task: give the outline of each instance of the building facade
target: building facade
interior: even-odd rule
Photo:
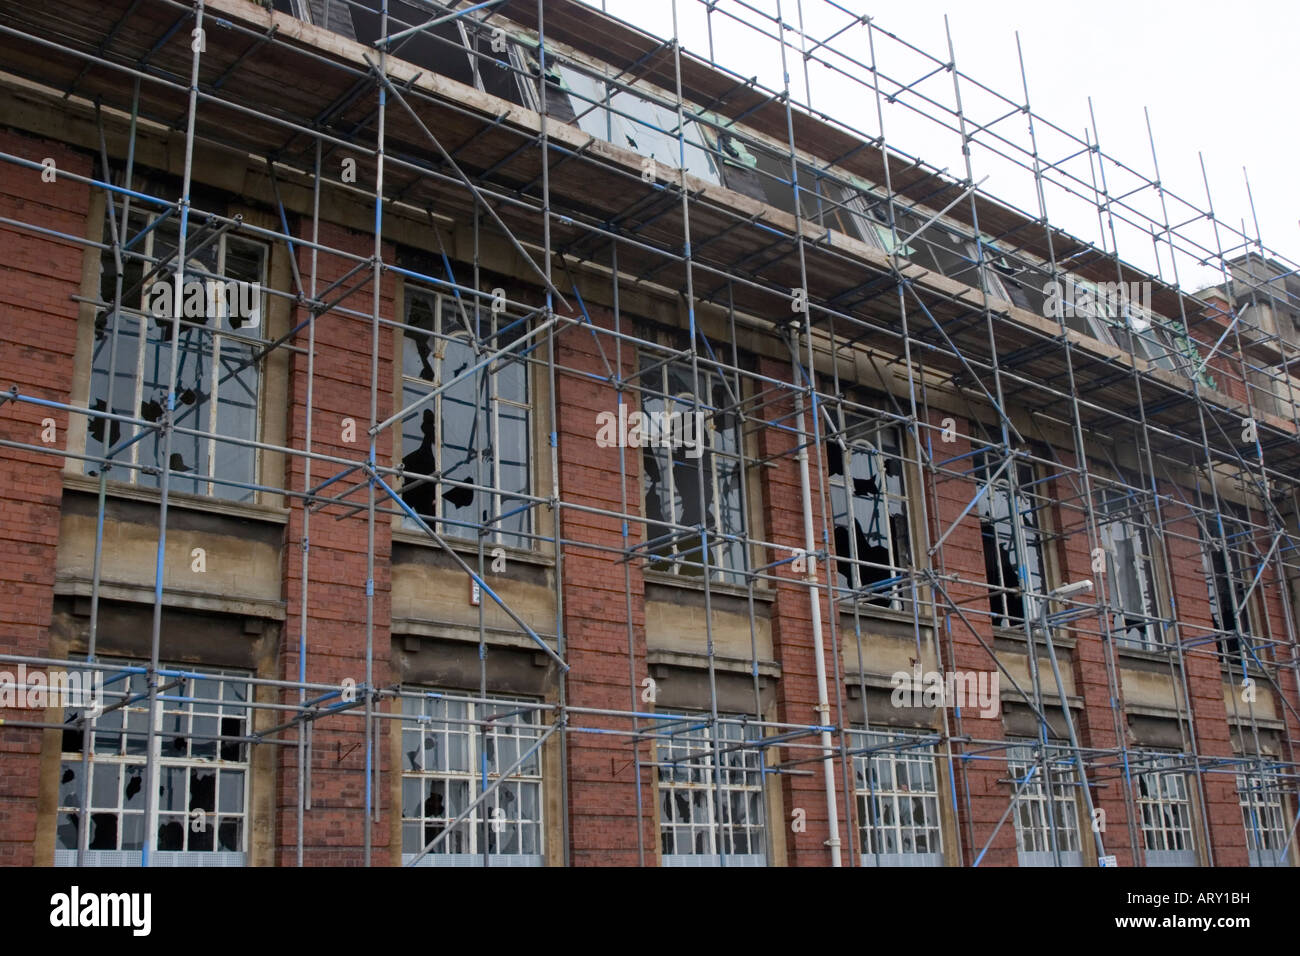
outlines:
[[[4,607],[0,663],[14,694],[0,703],[0,862],[19,865],[1295,865],[1297,802],[1298,343],[1244,310],[1262,296],[1294,311],[1295,292],[1240,263],[1224,263],[1224,285],[1195,296],[969,187],[976,177],[940,172],[752,80],[573,1],[451,10],[426,2],[71,3],[62,20],[3,1],[0,118],[0,333]],[[98,678],[90,699],[55,695],[56,673]],[[864,98],[894,96],[861,71]],[[986,129],[957,109],[963,138]]]

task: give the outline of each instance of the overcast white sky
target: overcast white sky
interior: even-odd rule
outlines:
[[[900,4],[835,0],[853,13],[870,14],[876,25],[938,57],[945,55],[944,13],[948,14],[959,70],[1015,100],[1023,98],[1014,34],[1019,30],[1034,111],[1080,137],[1092,126],[1087,105],[1091,95],[1102,149],[1144,175],[1155,178],[1143,107],[1149,108],[1163,184],[1204,209],[1208,203],[1197,152],[1203,153],[1215,212],[1219,218],[1255,236],[1242,170],[1248,170],[1263,244],[1293,260],[1300,260],[1300,191],[1295,188],[1296,157],[1300,155],[1295,96],[1300,87],[1300,3],[1293,0],[1240,0],[1231,4],[1186,0],[1092,0],[1086,4],[1023,0],[913,0]],[[958,137],[900,105],[887,108],[883,126],[890,145],[964,177]],[[781,87],[779,48],[715,11],[713,22],[716,59],[743,75],[757,75],[770,86]],[[879,132],[874,95],[815,62],[809,72],[812,105],[868,134]],[[982,188],[1027,210],[1038,211],[1032,177],[977,148],[972,155],[975,179],[990,176]],[[1097,243],[1103,231],[1091,206],[1056,189],[1046,196],[1049,219],[1080,237]],[[664,37],[673,35],[670,0],[605,0],[609,12]],[[906,84],[927,74],[934,65],[876,33],[876,59],[881,70]],[[704,6],[696,0],[676,0],[681,37],[686,48],[708,53]],[[801,0],[806,33],[823,38],[854,20],[822,0]],[[1156,255],[1150,237],[1119,225],[1118,246],[1123,258],[1156,272]],[[962,84],[963,108],[980,123],[994,120],[1010,109],[969,84]],[[841,35],[832,46],[869,63],[865,28],[857,26]],[[1178,266],[1184,287],[1199,287],[1217,280],[1217,273],[1181,257]],[[951,106],[952,75],[940,72],[914,89]],[[1042,127],[1037,129],[1042,157],[1064,160],[1075,148]],[[774,13],[778,2],[787,22],[798,22],[797,0],[745,0],[752,7]],[[1028,143],[1024,117],[1011,116],[992,127],[1017,143]],[[1112,196],[1137,186],[1122,170],[1110,168],[1106,173]],[[1148,188],[1129,200],[1159,220],[1159,198]],[[801,63],[790,61],[795,99],[806,98]],[[1081,155],[1064,167],[1081,179],[1092,180],[1087,158]],[[1208,249],[1215,249],[1214,233],[1200,225],[1188,227]],[[754,19],[733,0],[719,0],[718,9]],[[1186,207],[1172,207],[1168,217],[1176,224],[1190,218]],[[1172,263],[1162,250],[1159,270],[1171,280]],[[862,70],[838,59],[844,70]],[[1223,235],[1224,246],[1240,240]]]

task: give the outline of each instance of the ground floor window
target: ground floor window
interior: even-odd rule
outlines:
[[[763,758],[759,749],[742,745],[762,733],[758,728],[745,726],[738,717],[726,719],[711,728],[708,715],[661,719],[656,727],[662,861],[665,866],[717,866],[725,854],[728,866],[762,866],[766,864]]]
[[[187,669],[187,677],[160,677],[161,720],[157,844],[151,859],[179,865],[244,865],[248,835],[249,745],[244,741],[217,738],[246,737],[250,726],[249,707],[251,688],[245,673]],[[105,672],[104,709],[85,732],[74,725],[81,712],[70,707],[65,715],[58,799],[55,865],[75,865],[82,826],[86,827],[86,862],[92,865],[139,865],[146,837],[145,800],[148,716],[147,682],[144,673]],[[88,731],[92,736],[88,767],[82,767],[83,741]]]
[[[1050,866],[1059,865],[1082,866],[1082,855],[1073,758],[1057,744],[1048,742],[1044,761],[1042,747],[1035,741],[1020,741],[1007,750],[1008,771],[1013,789],[1018,788],[1013,818],[1015,822],[1019,866]]]
[[[1195,866],[1197,861],[1192,832],[1192,813],[1186,773],[1182,771],[1176,757],[1158,758],[1136,774],[1137,802],[1148,866]]]
[[[418,861],[419,865],[482,866],[485,848],[492,866],[540,866],[544,864],[543,776],[540,750],[531,753],[517,771],[494,788],[485,800],[457,822],[475,800],[535,745],[543,733],[541,713],[534,700],[512,698],[481,702],[463,700],[467,695],[428,690],[423,696],[402,698],[402,861],[407,864],[437,839],[437,846]]]
[[[1237,787],[1246,835],[1247,847],[1251,866],[1289,866],[1288,849],[1289,832],[1278,776],[1272,772],[1265,770],[1237,774]]]
[[[933,744],[919,738],[883,733],[855,734],[855,747],[868,750],[854,756],[854,771],[860,851],[863,865],[938,866],[943,864],[937,769]]]

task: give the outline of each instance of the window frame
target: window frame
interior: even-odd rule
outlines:
[[[940,797],[940,771],[934,742],[924,743],[920,736],[876,731],[854,731],[855,748],[883,747],[871,753],[854,753],[853,758],[858,843],[862,864],[866,866],[944,866],[943,806]],[[913,842],[918,830],[926,830],[934,848],[923,852],[902,850],[905,831],[912,831]],[[892,823],[885,827],[878,813],[869,812],[871,805],[888,799],[893,807]],[[893,835],[894,850],[880,850],[881,836],[886,830]],[[890,789],[873,787],[871,782],[885,779],[879,771],[888,766]],[[916,825],[916,800],[921,800],[926,818],[922,825]],[[904,824],[900,810],[904,799],[912,801],[908,809],[911,822]],[[927,766],[930,789],[912,790],[911,786],[917,779],[924,786]],[[903,774],[908,782],[899,789],[899,768],[908,768]]]
[[[764,867],[769,861],[768,803],[765,785],[766,774],[763,747],[740,748],[723,753],[718,782],[714,778],[714,739],[719,740],[721,749],[746,739],[749,718],[742,715],[719,713],[720,722],[713,726],[708,713],[686,711],[659,719],[654,729],[657,809],[661,866],[717,866],[725,855],[727,866]],[[734,794],[743,794],[744,822],[736,824]],[[735,853],[737,829],[744,831],[748,853]],[[679,818],[677,794],[687,794],[687,818]],[[698,852],[693,841],[702,831],[708,842],[707,852]],[[721,818],[717,802],[719,788],[727,808],[727,820]],[[679,833],[688,833],[692,849],[682,853]],[[697,807],[695,794],[703,794],[703,807]],[[704,810],[704,820],[695,820],[695,810]],[[756,836],[762,850],[753,853]],[[721,853],[720,842],[731,848]],[[686,780],[672,779],[684,772]],[[673,808],[667,820],[665,808]],[[683,762],[692,766],[682,771]],[[673,852],[668,852],[670,839]]]
[[[699,456],[705,460],[708,502],[699,502],[700,514],[706,518],[710,542],[709,569],[712,583],[742,584],[749,569],[748,537],[751,524],[744,463],[743,435],[737,415],[726,414],[727,423],[719,429],[711,398],[717,387],[739,395],[740,381],[711,369],[699,367],[701,389],[707,400],[685,389],[673,390],[670,374],[674,369],[684,380],[692,380],[691,365],[680,361],[658,362],[643,352],[639,411],[680,412],[687,416],[695,408],[704,415],[705,426],[696,441],[708,441]],[[677,468],[699,468],[683,447],[663,448],[648,442],[642,450],[642,507],[648,541],[667,533],[673,534],[666,551],[657,549],[647,552],[664,560],[651,560],[648,567],[657,572],[691,579],[702,578],[699,538],[669,530],[663,522],[649,519],[652,490],[646,460],[653,458],[666,494],[658,499],[661,506],[666,499],[673,511],[661,519],[669,524],[684,525],[686,499],[677,494]],[[740,528],[724,531],[723,494],[725,480],[718,459],[731,463],[736,492],[734,507],[725,508],[739,518]],[[653,389],[646,381],[646,367],[658,379]],[[648,403],[662,403],[662,409],[648,409]],[[740,540],[726,541],[724,534],[734,535]],[[675,509],[679,500],[683,501],[681,515]]]
[[[1205,578],[1211,619],[1217,638],[1216,643],[1224,662],[1242,653],[1240,647],[1232,647],[1237,641],[1236,634],[1238,630],[1249,639],[1256,635],[1255,626],[1254,594],[1246,596],[1247,586],[1242,583],[1241,558],[1243,549],[1235,545],[1234,541],[1241,538],[1253,538],[1254,532],[1230,504],[1220,499],[1219,517],[1224,525],[1226,550],[1218,547],[1217,526],[1212,532],[1208,518],[1198,518],[1201,540],[1202,570]],[[1226,628],[1222,605],[1227,598],[1233,598],[1233,628]],[[1222,556],[1223,569],[1222,576],[1215,567],[1215,556]],[[1240,611],[1235,610],[1237,603],[1241,603]]]
[[[258,353],[262,342],[233,328],[223,328],[224,314],[200,322],[181,316],[178,342],[181,368],[187,356],[198,355],[207,360],[206,380],[212,387],[202,421],[186,422],[184,394],[195,391],[177,382],[179,403],[176,424],[205,433],[209,437],[178,436],[201,450],[204,472],[195,472],[199,460],[187,471],[174,473],[169,480],[172,491],[225,500],[237,504],[257,504],[264,492],[224,482],[258,485],[263,463],[262,448],[235,445],[248,451],[248,473],[235,476],[218,472],[218,451],[231,437],[258,443],[265,425],[264,404],[267,387],[264,355],[242,365],[241,378],[224,377],[223,341],[229,339],[250,352],[236,363]],[[106,410],[141,418],[146,404],[163,404],[166,394],[150,395],[147,370],[152,365],[165,377],[171,349],[171,332],[159,329],[160,339],[151,338],[149,324],[159,322],[150,309],[150,289],[159,281],[175,285],[174,261],[157,272],[156,240],[170,217],[165,213],[135,209],[131,213],[125,242],[142,239],[144,248],[122,254],[124,291],[136,266],[141,277],[138,301],[124,303],[112,322],[112,296],[104,296],[104,286],[113,276],[111,248],[99,256],[99,295],[106,305],[96,311],[95,331],[89,345],[87,407],[94,408],[102,401]],[[195,278],[206,285],[227,282],[228,256],[232,243],[255,249],[259,260],[258,328],[264,328],[268,314],[267,288],[272,252],[270,244],[226,230],[208,248],[215,248],[215,273],[198,260],[190,257],[184,269],[187,282]],[[252,401],[250,434],[223,436],[220,427],[223,404],[222,387],[239,389],[243,372],[250,370],[256,391]],[[112,461],[124,463],[112,479],[139,488],[157,488],[163,464],[142,462],[142,447],[151,444],[147,437],[135,441]],[[88,421],[85,454],[91,455],[91,443],[97,443],[101,455],[123,440],[112,441],[115,434],[134,427],[102,419]],[[123,413],[114,403],[121,382],[129,383],[132,406]],[[112,381],[107,381],[113,337],[119,342]],[[86,460],[80,473],[97,476],[100,462]],[[186,340],[195,335],[209,339],[206,345],[191,346]],[[165,392],[166,381],[153,383],[154,393]],[[161,454],[161,443],[154,439],[155,455]],[[96,389],[100,378],[104,379],[103,395]],[[97,425],[106,442],[92,434]],[[133,339],[137,342],[124,350],[122,344]],[[146,468],[159,470],[158,475],[145,472]],[[105,367],[98,368],[101,353]],[[204,383],[203,372],[195,385]]]
[[[215,720],[215,732],[223,736],[248,736],[253,722],[253,672],[240,669],[163,665],[163,670],[184,670],[185,687],[159,692],[163,726],[159,731],[159,755],[160,787],[169,770],[183,770],[183,789],[178,795],[183,805],[193,803],[192,789],[196,772],[204,769],[213,773],[212,810],[187,806],[180,814],[167,808],[161,795],[158,808],[159,829],[180,822],[184,838],[182,850],[155,848],[150,857],[188,866],[242,866],[248,864],[252,824],[251,803],[253,770],[252,744],[212,740],[213,756],[194,755],[194,722],[200,718]],[[87,833],[87,862],[93,865],[139,865],[142,849],[123,846],[125,817],[140,817],[142,846],[145,838],[144,795],[140,793],[140,809],[127,809],[128,767],[144,771],[148,760],[148,699],[97,717],[89,755],[90,785],[87,789],[91,817],[113,813],[117,819],[113,849],[90,847],[93,831]],[[111,672],[105,675],[105,708],[145,692],[143,673]],[[97,805],[95,791],[98,765],[117,767],[115,806]],[[80,774],[82,751],[66,749],[67,737],[76,730],[65,730],[60,746],[60,790],[70,769]],[[238,811],[224,811],[223,774],[242,774]],[[62,825],[55,828],[55,866],[77,865],[78,849],[61,844]],[[221,849],[221,822],[239,819],[239,849]],[[60,793],[56,801],[56,818],[80,814],[82,810]],[[165,739],[185,739],[187,753],[182,756],[161,753]],[[195,698],[197,681],[217,681],[216,698]],[[212,847],[189,848],[194,833],[212,832]],[[100,737],[118,737],[117,752],[97,752]],[[227,683],[243,689],[245,702],[226,701],[225,690]],[[187,723],[185,735],[167,734],[169,721],[179,717]],[[223,757],[223,747],[239,747],[240,758]],[[239,733],[225,733],[227,720],[240,721]],[[128,753],[132,736],[141,740],[139,753]],[[121,726],[107,727],[100,723],[109,713],[121,716],[109,719]],[[194,709],[201,704],[216,704],[215,713]],[[65,709],[65,723],[69,724],[78,707]],[[164,685],[177,678],[164,678]],[[187,697],[185,702],[170,697]]]
[[[505,501],[523,501],[532,494],[537,480],[533,460],[536,409],[531,367],[525,359],[505,356],[466,380],[475,386],[474,421],[470,433],[477,442],[469,464],[479,466],[486,455],[488,468],[485,485],[468,490],[459,485],[451,486],[474,495],[468,507],[486,504],[494,528],[483,535],[488,543],[523,550],[531,550],[537,522],[530,506],[510,517],[520,530],[504,528],[501,518]],[[469,331],[458,319],[458,298],[408,281],[403,286],[403,323],[398,332],[398,409],[444,385],[443,364],[447,359],[447,346],[454,341],[472,352],[473,346]],[[418,487],[431,487],[436,511],[431,517],[405,498],[406,477],[397,489],[399,496],[441,534],[458,540],[477,541],[483,521],[465,521],[447,514],[445,479],[480,486],[479,470],[470,479],[446,478],[445,412],[449,391],[444,390],[400,422],[401,449],[395,456],[402,466],[423,444],[423,440],[408,450],[408,443],[418,437],[408,432],[413,426],[421,435],[424,411],[433,412],[435,433],[432,450],[437,478],[419,482]],[[417,361],[423,362],[411,320],[411,307],[417,299],[432,303],[433,329],[426,332],[434,380],[408,374],[408,348],[415,348]],[[522,416],[522,434],[525,444],[523,461],[505,461],[502,451],[502,409],[512,409]],[[525,402],[501,394],[501,376],[515,363],[522,369],[521,379]],[[503,488],[503,467],[519,467],[527,481],[522,493]],[[524,321],[493,313],[479,319],[491,323],[493,336]],[[419,530],[415,522],[403,514],[399,525],[409,531]],[[479,381],[480,375],[487,388],[486,411]],[[479,430],[484,424],[489,432],[485,443]],[[515,337],[526,332],[522,327]]]
[[[888,571],[881,580],[909,573],[915,566],[915,555],[911,525],[910,501],[906,450],[907,432],[897,425],[881,420],[872,421],[860,415],[844,413],[845,427],[839,435],[827,438],[827,443],[836,443],[841,456],[840,472],[832,472],[829,459],[827,463],[827,482],[830,492],[833,545],[840,526],[837,519],[842,515],[860,528],[858,511],[855,503],[875,498],[871,508],[874,528],[883,507],[886,529],[883,534],[868,527],[864,535],[870,546],[875,536],[881,537],[889,554]],[[864,560],[858,545],[857,535],[846,524],[844,531],[849,543],[848,554],[841,554],[834,548],[836,558],[849,560],[847,581],[842,585],[850,593],[871,585],[861,583],[864,571],[873,570],[856,563]],[[855,457],[879,460],[881,467],[877,469],[870,466],[866,481],[876,480],[877,492],[873,495],[849,494],[849,483]],[[910,599],[906,582],[889,586],[889,590],[871,593],[888,597],[885,603],[860,595],[861,602],[903,611]],[[895,540],[891,505],[898,505],[905,538],[902,542]],[[837,562],[835,566],[837,590],[845,573]],[[891,459],[896,464],[898,475],[890,476],[888,463]],[[897,478],[897,491],[890,488],[890,478]],[[838,510],[837,497],[844,501],[843,511]],[[904,544],[908,553],[904,555],[897,553]],[[890,441],[894,450],[888,451]]]
[[[1012,521],[1012,507],[1020,514],[1028,554],[1034,556],[1033,566],[1027,567],[1031,579],[1036,572],[1039,579],[1036,590],[1043,595],[1048,592],[1049,570],[1048,566],[1047,531],[1039,522],[1040,507],[1026,508],[1033,503],[1034,492],[1024,490],[1039,483],[1038,468],[1031,462],[1012,458],[1007,468],[1016,468],[1016,494],[1012,496],[1006,469],[990,482],[989,476],[997,471],[1003,459],[994,460],[993,449],[986,449],[973,455],[975,481],[982,488],[988,488],[980,496],[976,510],[980,523],[981,542],[986,564],[986,579],[992,587],[1009,589],[1005,591],[990,590],[988,598],[993,627],[1011,630],[1023,628],[1026,618],[1033,624],[1037,622],[1037,609],[1032,606],[1035,600],[1022,580],[1013,588],[1008,588],[1001,563],[992,559],[1000,556],[1003,538],[1011,543],[1010,553],[1015,555],[1014,524],[1005,535],[996,528],[999,523]],[[1021,615],[1011,614],[1011,604],[1017,587],[1020,591]],[[998,518],[994,509],[994,499],[1002,503],[1005,514]],[[998,581],[988,580],[988,569],[995,565],[998,571]],[[990,554],[990,540],[995,550]]]
[[[398,728],[402,747],[398,786],[400,790],[399,816],[401,860],[405,866],[428,844],[430,827],[443,827],[483,793],[485,771],[489,786],[545,733],[541,698],[522,696],[494,696],[489,700],[468,700],[468,693],[407,686],[401,699],[402,716]],[[490,866],[535,867],[546,866],[547,846],[546,782],[543,745],[458,826],[457,831],[418,861],[417,866],[483,866],[483,849],[480,842],[485,826],[488,832]],[[429,750],[429,728],[439,726],[443,729],[431,731],[445,741],[460,737],[464,750],[464,769],[450,767],[450,745],[442,768],[409,767],[412,752],[424,756]],[[430,817],[426,812],[434,790],[421,787],[420,782],[443,783],[444,814]],[[515,741],[513,755],[505,760],[498,745],[497,727],[526,728],[526,732],[510,732]],[[502,851],[496,823],[515,827],[517,852]],[[517,816],[495,816],[511,786],[521,809]],[[408,780],[420,788],[420,815],[408,816]],[[452,784],[464,785],[464,805],[455,812],[446,804]],[[527,819],[522,812],[524,788],[532,788],[535,816]],[[525,852],[524,825],[534,828],[534,852]],[[411,850],[407,841],[408,828],[416,828],[419,849]],[[489,758],[483,745],[485,735],[494,741]],[[462,850],[452,850],[458,834],[466,841]],[[492,730],[485,733],[484,725],[475,721],[492,721]],[[441,705],[442,714],[430,713]],[[448,716],[452,707],[462,711]],[[511,704],[528,705],[513,710]],[[416,750],[406,749],[414,741]],[[504,717],[499,724],[492,717]]]
[[[1157,581],[1156,560],[1152,544],[1153,535],[1147,512],[1137,505],[1135,494],[1125,489],[1104,488],[1100,490],[1100,504],[1096,511],[1098,538],[1106,559],[1107,602],[1110,609],[1110,632],[1113,638],[1124,646],[1145,650],[1162,648],[1168,645],[1164,623],[1160,618],[1163,607]],[[1133,564],[1125,570],[1137,576],[1131,583],[1136,586],[1145,606],[1141,610],[1124,607],[1124,591],[1118,571],[1120,541],[1134,541]],[[1139,624],[1131,625],[1125,623],[1135,615],[1146,619]]]
[[[1274,770],[1264,768],[1240,771],[1236,776],[1236,788],[1243,819],[1243,824],[1250,867],[1291,866],[1288,837],[1290,832],[1286,824],[1288,814],[1278,776]]]
[[[1018,860],[1020,866],[1056,866],[1056,852],[1052,850],[1051,830],[1047,810],[1046,782],[1043,778],[1042,763],[1035,755],[1035,749],[1042,744],[1039,740],[1010,737],[1006,754],[1008,774],[1016,807],[1012,813],[1015,828]],[[1051,803],[1054,810],[1068,808],[1069,821],[1063,821],[1059,814],[1053,814],[1062,866],[1083,866],[1083,839],[1074,772],[1070,757],[1054,753],[1054,748],[1064,747],[1064,741],[1048,740],[1048,761],[1053,774]],[[1015,796],[1018,784],[1028,772],[1030,767],[1037,768],[1034,775]],[[1032,848],[1026,848],[1027,837],[1032,835]],[[1062,834],[1068,846],[1059,846]],[[1064,782],[1058,782],[1064,776]]]
[[[1134,771],[1135,803],[1147,866],[1198,866],[1193,804],[1188,774],[1181,768],[1179,758],[1172,751],[1144,762],[1143,767]],[[1181,842],[1182,846],[1169,846],[1174,842]]]

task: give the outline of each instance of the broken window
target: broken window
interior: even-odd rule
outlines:
[[[247,848],[250,745],[239,738],[249,736],[251,687],[244,673],[186,667],[187,678],[160,677],[161,736],[157,784],[159,788],[157,852],[187,854],[176,858],[185,865],[243,865]],[[145,840],[145,779],[148,736],[148,692],[145,674],[104,673],[104,712],[92,722],[88,780],[83,780],[81,751],[85,734],[73,725],[82,710],[69,707],[65,712],[56,833],[55,865],[75,865],[86,790],[86,850],[119,854],[103,858],[114,865],[138,865]]]
[[[1247,593],[1252,577],[1247,549],[1251,542],[1246,524],[1228,514],[1229,504],[1221,501],[1222,513],[1217,520],[1211,516],[1201,528],[1203,569],[1205,574],[1211,615],[1215,628],[1219,633],[1219,650],[1225,657],[1236,656],[1240,650],[1238,633],[1251,635],[1251,624]],[[1222,538],[1218,522],[1222,521]]]
[[[995,627],[1018,627],[1028,615],[1032,617],[1036,614],[1030,594],[1044,594],[1044,573],[1042,536],[1039,525],[1033,465],[1012,460],[1002,468],[990,452],[980,452],[975,457],[974,477],[983,487],[978,506],[987,580],[990,585],[989,604]],[[1022,529],[1025,551],[1023,555],[1018,551],[1014,523],[1017,515]],[[1017,486],[1013,495],[1008,475],[1013,468]]]
[[[1007,749],[1007,769],[1013,794],[1019,788],[1012,814],[1015,824],[1019,866],[1054,866],[1059,851],[1061,866],[1081,866],[1083,862],[1075,781],[1074,760],[1061,742],[1048,740],[1045,757],[1040,758],[1041,745],[1036,741],[1019,738],[1008,738],[1014,744]],[[1044,772],[1051,780],[1044,781]]]
[[[517,705],[531,703],[527,698],[499,698],[488,703],[446,699],[442,691],[422,692],[428,696],[402,698],[402,851],[405,864],[438,839],[438,844],[418,862],[422,865],[482,866],[485,842],[491,865],[545,865],[541,751],[534,752],[505,780],[500,779],[541,738],[541,713],[537,708]],[[484,772],[489,786],[501,782],[472,812],[468,808],[484,791]]]
[[[933,744],[923,744],[913,738],[883,733],[857,733],[854,746],[872,751],[854,755],[854,773],[861,858],[864,865],[942,866],[943,860],[937,769]]]
[[[101,308],[95,317],[89,408],[158,423],[165,415],[175,309],[181,314],[176,361],[176,393],[170,460],[163,462],[164,440],[161,430],[151,429],[138,441],[135,425],[93,417],[87,421],[86,455],[112,455],[121,465],[109,469],[112,479],[157,488],[162,468],[171,468],[170,490],[251,502],[257,493],[246,486],[255,482],[257,449],[222,439],[257,440],[261,376],[260,345],[267,257],[266,245],[202,224],[195,214],[187,235],[187,260],[180,302],[176,303],[175,259],[180,229],[175,216],[132,212],[123,240],[122,312],[113,313],[117,271],[111,249],[101,257]],[[86,474],[98,475],[101,462],[86,461]],[[105,222],[104,242],[113,240]]]
[[[838,585],[859,593],[862,601],[884,607],[901,608],[909,592],[907,581],[898,581],[912,566],[903,458],[900,449],[900,431],[895,427],[848,415],[843,432],[826,440],[826,456],[830,487]]]
[[[482,525],[490,532],[488,541],[519,548],[530,548],[531,510],[524,496],[530,493],[531,404],[527,360],[515,351],[473,372],[473,366],[526,333],[526,322],[484,309],[477,310],[485,338],[478,348],[469,331],[475,320],[475,307],[457,298],[425,291],[408,284],[405,290],[405,322],[402,351],[402,408],[441,387],[439,394],[403,419],[401,498],[443,535],[474,538]]]
[[[1251,866],[1289,866],[1288,847],[1290,831],[1283,803],[1282,779],[1273,768],[1236,774],[1236,783],[1246,836],[1247,847]]]
[[[660,364],[649,355],[643,357],[641,410],[646,419],[638,442],[629,433],[628,444],[642,447],[644,495],[650,553],[667,559],[651,564],[652,568],[682,575],[701,576],[706,557],[713,579],[743,585],[746,563],[743,539],[746,533],[741,484],[743,478],[740,454],[741,433],[738,418],[730,409],[738,402],[738,379],[701,368],[697,386],[690,363],[676,362]],[[707,538],[707,556],[700,545]],[[703,526],[705,535],[693,530]],[[673,530],[670,524],[686,527]]]
[[[1197,859],[1193,841],[1191,805],[1186,773],[1179,768],[1179,759],[1174,757],[1157,758],[1143,762],[1141,757],[1134,757],[1141,767],[1135,774],[1138,810],[1148,866],[1196,866]]]
[[[665,718],[656,722],[658,779],[662,860],[664,866],[719,865],[724,854],[728,866],[765,866],[767,858],[761,750],[740,745],[762,734],[760,728],[747,728],[738,717],[719,716],[726,719],[710,729],[707,715],[697,717]]]
[[[1111,618],[1111,634],[1121,643],[1140,648],[1156,647],[1164,643],[1163,626],[1159,620],[1153,571],[1154,563],[1150,549],[1151,535],[1146,516],[1133,493],[1117,488],[1107,488],[1100,492],[1101,502],[1097,512],[1099,539],[1106,561],[1105,579]]]
[[[653,101],[577,68],[560,62],[551,63],[548,55],[548,86],[557,91],[556,97],[566,100],[567,110],[558,116],[562,121],[576,123],[584,132],[629,150],[669,168],[684,168],[689,174],[715,184],[721,182],[715,161],[695,120],[686,115],[680,124],[676,107]]]
[[[459,18],[416,31],[389,45],[388,51],[390,55],[468,85],[474,85],[474,75],[463,25]],[[388,32],[390,36],[434,20],[449,10],[432,4],[419,5],[401,0],[388,0]],[[353,28],[356,40],[371,47],[380,39],[382,22],[380,0],[350,0]],[[339,4],[345,0],[333,0]]]

